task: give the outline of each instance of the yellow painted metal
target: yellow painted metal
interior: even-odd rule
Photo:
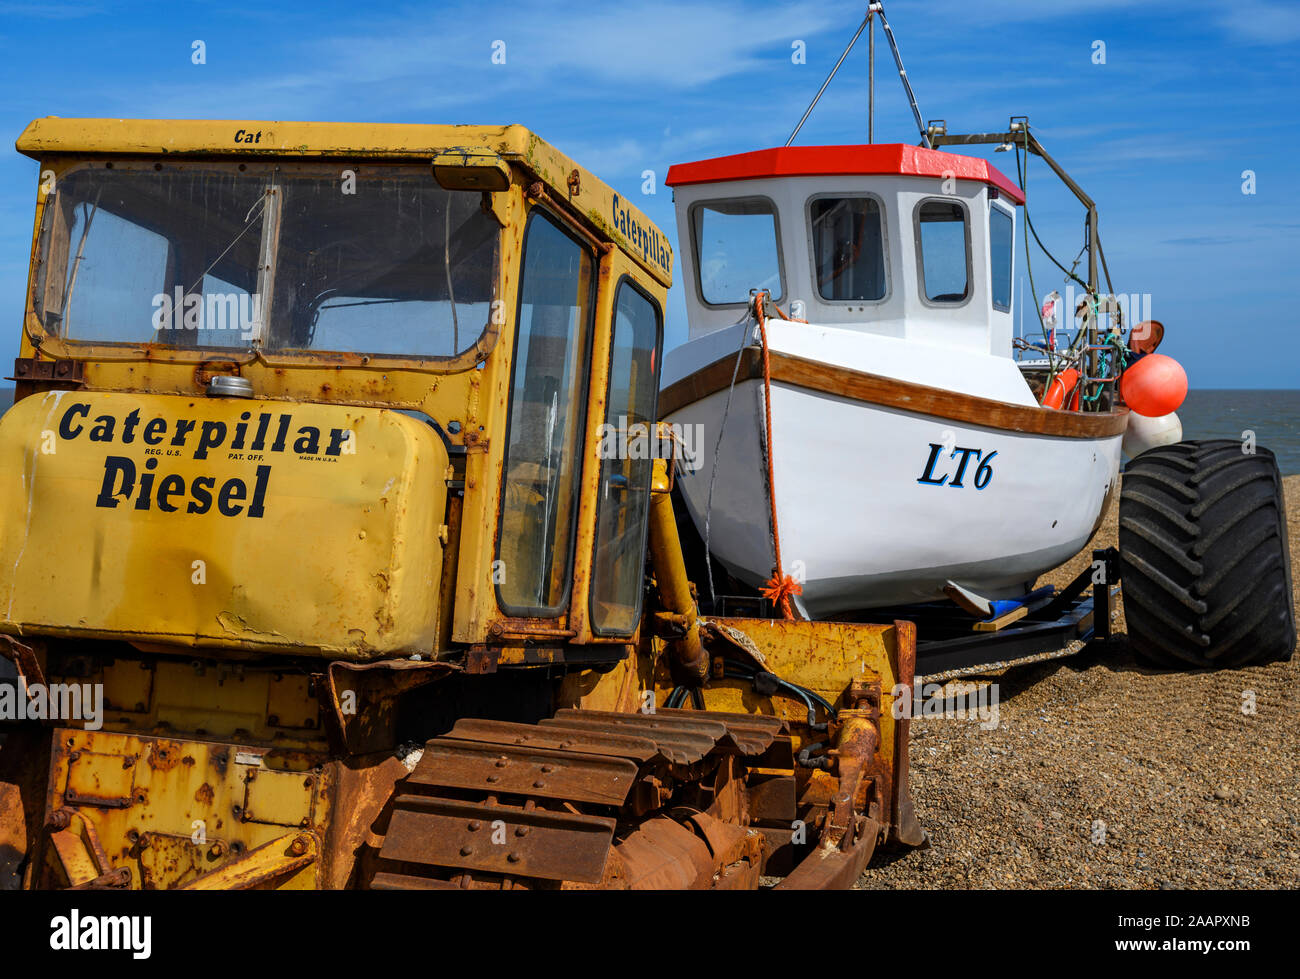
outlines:
[[[895,625],[793,621],[773,619],[718,618],[706,620],[706,627],[716,634],[720,625],[740,634],[754,646],[762,657],[761,668],[783,679],[817,693],[834,706],[840,703],[854,679],[879,680],[881,687],[880,752],[891,758],[895,742],[894,689],[908,670],[900,659],[899,631]],[[807,719],[807,706],[796,695],[783,691],[773,698],[756,694],[747,680],[713,679],[704,692],[707,709],[782,716],[802,736]],[[663,704],[675,685],[667,671],[661,668],[656,675],[656,703]],[[736,646],[727,655],[743,661],[748,657]]]
[[[315,862],[319,855],[319,848],[312,834],[301,833],[285,835],[260,846],[239,860],[217,869],[185,885],[185,889],[200,890],[234,890],[258,888],[275,884],[290,874]]]
[[[86,881],[111,868],[131,870],[133,888],[164,889],[182,886],[209,872],[230,866],[239,879],[272,871],[277,887],[300,888],[316,886],[322,869],[315,859],[331,818],[331,777],[326,754],[269,746],[160,738],[101,731],[57,729],[48,791],[47,812],[65,811],[73,818],[56,853],[65,867]],[[250,865],[242,860],[266,844],[301,838],[311,841],[292,867],[271,847]],[[77,820],[89,825],[108,866],[95,868],[94,852]],[[80,851],[71,845],[73,836],[84,841]]]
[[[101,865],[104,853],[99,845],[91,821],[75,815],[69,819],[67,826],[52,831],[50,837],[51,855],[58,868],[65,886],[74,887],[85,884],[101,876],[108,868]]]
[[[505,190],[510,186],[511,179],[509,166],[504,159],[490,149],[484,148],[465,148],[439,152],[432,162],[434,177],[442,188],[450,190],[476,190],[496,193]]]
[[[638,279],[639,269],[627,256],[615,249],[601,256],[598,271],[598,293],[595,313],[597,328],[593,342],[591,358],[592,368],[588,393],[587,422],[584,453],[589,462],[583,468],[581,498],[576,530],[578,543],[575,555],[574,585],[567,625],[573,632],[572,642],[579,644],[602,644],[619,645],[635,640],[636,636],[598,636],[592,630],[590,618],[594,548],[600,493],[600,477],[599,448],[603,441],[610,376],[611,346],[618,286],[625,276]],[[642,277],[638,284],[648,285]]]
[[[326,751],[326,727],[311,677],[298,672],[257,667],[255,662],[222,665],[165,658],[136,659],[93,657],[90,670],[81,676],[51,675],[49,682],[103,685],[102,729],[124,733],[161,730],[202,733],[205,738],[239,739],[247,744]],[[375,715],[371,720],[378,728],[392,719]]]
[[[103,392],[52,392],[22,400],[0,420],[0,509],[11,516],[0,527],[0,631],[279,651],[357,658],[432,650],[437,623],[437,590],[442,558],[438,532],[445,510],[446,449],[428,426],[392,411],[307,404],[290,407],[243,399],[195,399]]]
[[[617,711],[627,713],[639,711],[651,705],[647,695],[652,688],[652,672],[648,658],[629,655],[611,669],[599,671],[591,670],[565,675],[556,697],[556,706],[596,710]]]

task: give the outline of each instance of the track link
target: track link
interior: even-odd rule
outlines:
[[[369,886],[377,889],[614,887],[755,887],[763,865],[763,835],[751,827],[745,776],[749,769],[762,766],[766,777],[793,770],[791,742],[783,720],[759,715],[664,709],[645,715],[565,708],[537,725],[462,718],[447,735],[428,741],[418,762],[391,800],[386,831]]]

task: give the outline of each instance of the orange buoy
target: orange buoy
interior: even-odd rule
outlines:
[[[1181,365],[1171,357],[1160,354],[1150,354],[1141,358],[1125,369],[1120,381],[1120,391],[1128,407],[1138,414],[1150,417],[1161,417],[1176,411],[1183,404],[1188,388],[1187,376]]]
[[[1041,403],[1044,407],[1059,409],[1064,405],[1068,395],[1070,402],[1070,410],[1077,410],[1079,403],[1077,387],[1080,377],[1079,372],[1073,368],[1067,368],[1055,376],[1043,396]]]

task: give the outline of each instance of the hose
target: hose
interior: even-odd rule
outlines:
[[[766,671],[756,671],[734,661],[724,661],[723,678],[745,680],[757,689],[760,677],[778,689],[784,689],[802,701],[808,710],[807,725],[814,731],[826,731],[828,724],[816,722],[816,705],[820,706],[829,719],[837,719],[837,713],[833,706],[817,693]],[[697,688],[678,686],[670,694],[665,704],[665,709],[678,709],[689,692],[695,709],[704,710],[702,691]]]
[[[814,730],[825,730],[827,725],[816,723],[816,709],[814,704],[820,705],[828,718],[834,719],[838,716],[831,704],[814,692],[785,680],[772,673],[747,670],[732,661],[729,670],[724,663],[724,678],[746,680],[757,689],[760,677],[775,688],[786,690],[804,702],[808,712],[808,726]]]
[[[797,762],[801,767],[817,769],[828,771],[833,767],[834,761],[829,755],[823,754],[816,757],[812,755],[814,750],[824,749],[824,744],[820,742],[805,745],[799,752],[796,757]]]

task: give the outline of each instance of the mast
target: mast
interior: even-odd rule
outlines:
[[[867,141],[869,145],[874,143],[874,63],[875,51],[874,20],[875,6],[874,2],[868,9],[868,67],[869,92],[868,109],[868,128]]]

